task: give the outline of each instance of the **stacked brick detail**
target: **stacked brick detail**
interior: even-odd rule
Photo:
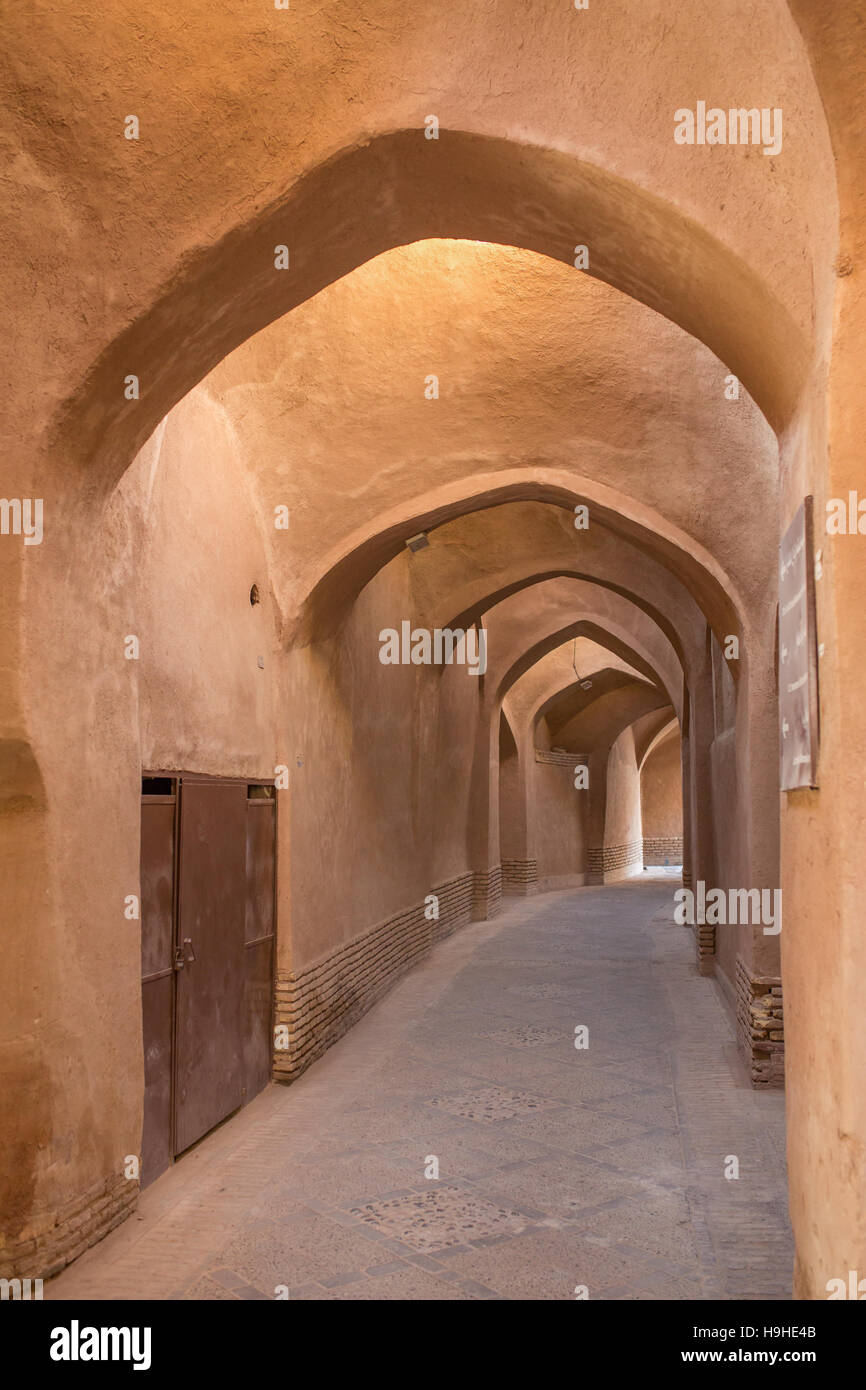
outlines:
[[[535,859],[504,859],[502,861],[502,883],[503,891],[520,894],[527,894],[538,882],[538,865]]]
[[[466,873],[436,888],[439,916],[433,920],[426,916],[424,902],[408,909],[342,946],[322,960],[298,972],[278,973],[276,981],[275,1025],[285,1025],[285,1046],[274,1051],[274,1078],[290,1082],[331,1046],[416,962],[426,954],[434,943],[474,919],[482,903],[498,902],[499,872],[485,874]]]
[[[750,1071],[753,1086],[784,1086],[784,1025],[782,983],[778,977],[753,976],[743,959],[738,955],[736,969],[737,1030],[740,1047]]]
[[[472,920],[486,920],[496,915],[500,908],[502,892],[502,873],[501,866],[497,865],[488,870],[474,873]]]
[[[566,751],[557,749],[551,750],[535,748],[535,763],[560,766],[572,769],[579,765],[587,765],[588,759],[586,754],[578,753],[570,753]]]
[[[716,941],[716,928],[714,924],[700,923],[696,922],[693,927],[696,942],[698,970],[701,975],[713,975],[715,967]]]
[[[600,848],[588,848],[587,853],[587,869],[592,876],[599,876],[642,863],[642,841],[635,841],[627,845],[611,846]]]
[[[48,1278],[56,1274],[123,1221],[135,1207],[139,1191],[138,1179],[127,1179],[122,1173],[100,1182],[43,1217],[34,1217],[26,1234],[13,1245],[0,1245],[0,1278]]]
[[[643,863],[648,866],[669,864],[676,865],[681,865],[683,860],[683,836],[672,836],[670,837],[645,837],[643,841]]]

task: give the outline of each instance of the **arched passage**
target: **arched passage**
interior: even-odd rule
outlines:
[[[805,377],[808,349],[794,322],[757,275],[708,231],[674,207],[600,168],[553,150],[448,129],[439,141],[420,143],[416,129],[378,137],[336,156],[300,180],[285,198],[193,259],[158,300],[107,349],[63,408],[56,427],[69,452],[92,469],[95,449],[104,460],[104,481],[109,487],[173,405],[239,344],[358,265],[390,248],[432,237],[449,236],[521,247],[572,263],[575,240],[597,248],[590,273],[662,313],[706,344],[736,373],[777,428],[789,417]],[[274,251],[290,225],[296,264],[287,276],[274,269]],[[116,388],[133,362],[144,388],[133,409]],[[690,263],[689,293],[684,296],[677,252]]]
[[[666,727],[652,742],[639,764],[644,865],[677,865],[683,862],[682,776],[679,730],[675,725]]]
[[[712,219],[554,147],[555,142],[535,148],[495,136],[444,128],[442,145],[417,145],[418,131],[401,123],[365,142],[340,140],[292,185],[290,197],[265,198],[266,212],[243,211],[195,253],[178,237],[179,254],[162,257],[163,276],[145,263],[146,303],[128,296],[130,324],[117,333],[115,313],[85,374],[83,334],[72,367],[52,374],[50,391],[62,404],[59,416],[35,421],[36,452],[21,464],[22,472],[43,467],[49,504],[70,523],[43,553],[12,564],[2,627],[10,633],[9,746],[26,750],[12,768],[18,783],[45,787],[45,811],[36,837],[31,823],[18,816],[9,836],[14,851],[26,836],[45,845],[33,937],[43,961],[65,960],[66,982],[46,963],[37,984],[52,1018],[59,990],[80,1002],[80,1015],[69,1005],[70,1067],[91,1078],[100,1053],[116,1058],[99,1093],[84,1082],[84,1103],[96,1116],[75,1180],[91,1189],[132,1143],[137,1111],[122,1058],[134,1056],[137,1030],[129,1008],[137,963],[128,947],[112,976],[109,1004],[100,1003],[88,987],[88,969],[114,951],[116,910],[137,882],[135,809],[129,789],[109,811],[98,804],[106,765],[127,785],[140,768],[140,736],[134,716],[141,691],[113,661],[128,622],[124,593],[112,585],[125,569],[124,541],[110,533],[118,518],[103,502],[137,450],[172,405],[222,356],[273,318],[386,247],[438,234],[481,237],[569,260],[576,235],[598,246],[591,273],[658,310],[712,346],[745,383],[775,425],[789,421],[807,367],[808,345],[799,325],[810,320],[796,294],[788,302],[729,245],[706,231]],[[705,579],[684,533],[682,546],[666,538],[658,545],[705,612],[721,601],[720,629],[729,611],[730,590]],[[36,1170],[29,1166],[19,1187],[51,1218],[59,1207],[54,1157]],[[273,250],[288,220],[303,249],[292,277],[274,293]],[[69,1115],[47,1039],[40,1039],[28,1059],[37,1073],[43,1058],[59,1101],[49,1139],[68,1133]],[[62,734],[55,729],[57,693],[70,682],[89,694]],[[237,748],[238,767],[249,776],[261,773],[262,749]],[[111,558],[100,567],[81,535],[106,534]],[[132,370],[144,386],[132,409],[116,386]],[[87,827],[90,847],[65,839],[65,828],[78,815]],[[32,891],[25,881],[12,897],[13,911],[33,910]],[[271,756],[299,765],[275,730]],[[705,714],[697,697],[688,704],[690,737]],[[564,494],[570,503],[589,494],[572,479]],[[42,1130],[31,1135],[31,1151],[49,1148]],[[71,758],[78,771],[74,788],[65,772]],[[447,146],[461,177],[439,156]],[[106,1134],[107,1115],[117,1116],[117,1132]],[[45,466],[45,443],[57,463]],[[16,611],[23,595],[27,618]],[[10,801],[19,810],[17,784]]]

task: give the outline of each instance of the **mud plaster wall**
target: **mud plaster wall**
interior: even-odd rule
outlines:
[[[524,859],[527,852],[526,825],[526,811],[522,789],[522,781],[517,749],[513,734],[506,718],[502,715],[500,725],[499,792],[499,827],[501,859]]]
[[[198,391],[174,410],[122,480],[115,506],[123,515],[135,597],[127,626],[142,642],[138,667],[142,767],[271,778],[277,765],[289,768],[290,787],[280,793],[280,966],[298,969],[421,899],[436,885],[465,872],[470,763],[480,683],[463,669],[381,665],[379,631],[414,619],[407,560],[401,556],[380,572],[360,595],[343,630],[331,641],[284,653],[279,644],[259,515],[226,411]],[[257,583],[262,602],[250,605],[251,584]]]
[[[532,799],[534,839],[537,857],[539,882],[542,889],[562,887],[583,881],[586,869],[585,820],[587,789],[575,789],[573,769],[576,759],[569,765],[563,766],[532,761],[529,774],[533,778],[534,794]],[[549,748],[550,740],[544,720],[540,720],[536,732],[538,747]]]
[[[609,849],[638,844],[642,842],[640,783],[636,760],[633,729],[630,725],[619,736],[611,747],[607,761],[607,786],[604,833],[604,848]],[[642,870],[642,853],[636,863],[619,872],[619,876],[628,876]]]
[[[797,417],[783,439],[781,524],[784,529],[805,494],[814,493],[822,571],[816,583],[818,639],[825,649],[819,663],[820,727],[819,788],[781,794],[783,925],[781,937],[785,1019],[790,1207],[796,1242],[795,1297],[826,1299],[826,1281],[866,1267],[866,1210],[862,1187],[866,1144],[866,1030],[861,1026],[866,956],[862,905],[866,891],[866,862],[862,853],[866,727],[863,720],[862,665],[866,642],[863,536],[822,534],[827,500],[866,492],[863,445],[866,428],[866,400],[862,389],[866,312],[863,267],[866,262],[866,114],[862,96],[866,74],[863,6],[852,0],[825,7],[794,0],[791,6],[806,38],[829,122],[838,179],[839,241],[827,250],[819,302],[815,370]]]
[[[195,392],[170,415],[124,476],[113,503],[122,517],[133,584],[125,634],[138,636],[141,657],[129,669],[137,679],[142,770],[190,770],[215,775],[273,778],[276,759],[278,649],[264,542],[233,432],[223,409]],[[256,583],[262,602],[252,605],[249,594]]]
[[[435,886],[468,870],[467,829],[473,744],[481,695],[479,679],[462,666],[382,665],[379,632],[414,619],[406,557],[400,556],[378,574],[357,598],[348,621],[337,637],[286,653],[283,706],[284,750],[290,773],[290,876],[281,886],[281,908],[291,922],[291,940],[280,944],[280,967],[298,969],[401,910],[422,901]]]
[[[680,743],[678,736],[674,735],[664,739],[647,757],[640,774],[640,789],[642,832],[644,839],[682,836],[682,777]]]

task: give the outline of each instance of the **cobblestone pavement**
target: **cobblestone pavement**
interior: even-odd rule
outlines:
[[[634,882],[506,901],[498,919],[468,926],[443,943],[292,1087],[273,1086],[208,1138],[144,1193],[135,1216],[46,1287],[46,1298],[271,1299],[279,1287],[293,1299],[572,1299],[581,1285],[592,1299],[789,1298],[793,1248],[786,1213],[783,1095],[751,1090],[714,982],[696,974],[691,931],[672,923],[674,879],[645,874]],[[723,1176],[729,1154],[739,1159],[739,1179]],[[589,1048],[575,1048],[575,1028],[589,1028]]]

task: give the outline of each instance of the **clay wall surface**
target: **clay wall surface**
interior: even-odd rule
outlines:
[[[798,1296],[823,1297],[827,1279],[866,1268],[863,869],[863,536],[826,534],[826,502],[863,488],[865,19],[858,0],[597,5],[444,2],[426,10],[375,0],[337,30],[328,8],[304,16],[248,6],[146,0],[133,25],[121,0],[71,0],[60,9],[7,8],[0,96],[9,195],[0,243],[2,308],[4,494],[44,500],[46,533],[40,546],[0,537],[0,871],[9,937],[1,986],[0,1123],[14,1150],[0,1196],[11,1259],[63,1263],[127,1213],[136,1195],[117,1178],[141,1137],[140,940],[122,905],[139,891],[140,772],[179,769],[259,779],[289,769],[279,805],[278,997],[300,1040],[283,1079],[293,1078],[438,937],[496,909],[502,860],[527,884],[638,872],[633,850],[658,825],[673,827],[675,738],[648,757],[642,818],[639,760],[655,720],[681,720],[683,862],[690,881],[784,890],[782,939],[742,925],[704,936],[698,968],[717,972],[747,1032],[784,1033],[789,1099],[789,1168]],[[779,795],[776,660],[777,541],[806,494],[815,496],[821,740],[817,787]],[[461,617],[487,626],[489,673],[380,664],[378,632],[405,619],[431,626]],[[673,141],[674,110],[700,101],[783,110],[783,149],[684,147]],[[590,758],[592,795],[580,802],[566,768],[534,759],[557,742]],[[573,640],[593,673],[611,684],[583,705]],[[750,1061],[760,1085],[780,1071],[769,1051]],[[517,752],[502,761],[499,738],[505,707]],[[441,889],[442,916],[425,918],[424,897]],[[127,111],[139,116],[139,139],[123,138]],[[404,541],[421,531],[431,545],[413,556]],[[574,528],[575,505],[587,504],[590,529]],[[588,274],[574,268],[575,247],[587,245]]]

